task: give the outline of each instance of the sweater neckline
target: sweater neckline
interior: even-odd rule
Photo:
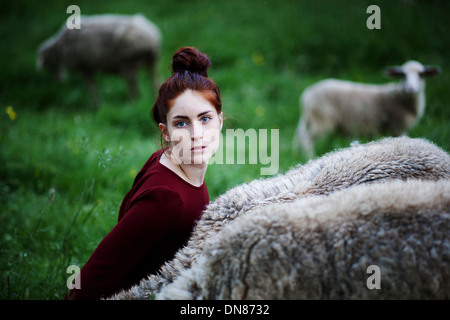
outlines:
[[[160,158],[161,158],[163,154],[166,149],[161,149],[159,154],[157,155],[157,159],[156,159],[159,166],[163,167],[164,169],[168,171],[182,182],[188,186],[197,190],[203,189],[205,185],[205,180],[204,180],[202,185],[198,186],[192,184],[183,178],[175,172],[160,162]]]

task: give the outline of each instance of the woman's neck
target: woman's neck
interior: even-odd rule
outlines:
[[[208,164],[207,163],[197,164],[177,164],[171,160],[170,155],[167,154],[167,151],[165,151],[160,159],[160,163],[168,168],[174,172],[183,179],[193,185],[198,187],[203,184]]]

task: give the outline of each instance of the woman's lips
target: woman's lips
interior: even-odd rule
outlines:
[[[191,152],[198,153],[200,153],[204,151],[206,147],[207,146],[198,146],[191,148]]]

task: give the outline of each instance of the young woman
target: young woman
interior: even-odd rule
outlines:
[[[153,154],[135,178],[132,188],[125,197],[121,205],[117,224],[100,243],[80,273],[78,281],[80,289],[73,288],[66,294],[66,299],[93,299],[106,298],[124,289],[128,289],[148,275],[156,273],[165,261],[172,259],[179,248],[186,244],[194,225],[209,202],[208,192],[204,180],[209,158],[216,152],[219,141],[218,137],[223,123],[221,98],[218,86],[206,75],[210,62],[206,55],[191,47],[183,47],[174,54],[172,64],[173,74],[161,87],[152,111],[153,119],[159,126],[165,146]]]

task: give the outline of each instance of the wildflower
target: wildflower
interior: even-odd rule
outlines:
[[[260,66],[264,65],[264,56],[259,52],[255,52],[252,54],[252,58],[253,62],[256,66]]]
[[[257,106],[255,110],[256,115],[260,117],[264,116],[266,112],[266,110],[264,106]]]
[[[137,170],[135,168],[131,168],[129,172],[129,176],[132,178],[135,178],[137,174]]]
[[[8,106],[7,108],[6,106],[6,112],[11,120],[15,120],[16,118],[16,113],[13,108],[12,106]]]

